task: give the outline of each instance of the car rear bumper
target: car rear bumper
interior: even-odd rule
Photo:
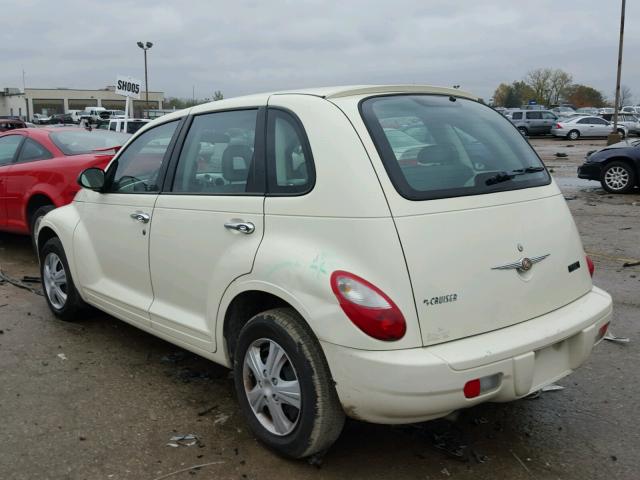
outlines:
[[[565,137],[567,136],[569,131],[566,129],[560,129],[552,128],[550,131],[551,134],[555,136],[561,137]]]
[[[569,374],[586,360],[598,338],[599,328],[611,320],[612,306],[611,296],[595,287],[590,292],[568,305],[540,317],[503,329],[429,347],[395,351],[367,351],[352,349],[321,342],[333,375],[339,397],[346,413],[351,417],[376,423],[395,424],[418,422],[445,416],[453,411],[487,401],[502,402],[518,399]],[[499,374],[500,382],[497,387],[472,399],[465,398],[463,387],[467,381]]]
[[[579,178],[593,180],[600,180],[601,176],[601,168],[599,163],[585,163],[578,167],[577,172]]]

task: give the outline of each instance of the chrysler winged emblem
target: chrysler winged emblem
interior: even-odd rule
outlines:
[[[513,269],[517,270],[521,272],[525,272],[530,270],[534,264],[538,263],[550,256],[550,254],[546,254],[541,256],[533,257],[526,257],[514,262],[494,267],[492,267],[492,270],[508,270]]]

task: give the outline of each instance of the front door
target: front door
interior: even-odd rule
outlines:
[[[264,229],[263,211],[264,197],[263,109],[250,108],[242,110],[207,113],[194,116],[179,156],[175,154],[170,169],[173,179],[159,197],[155,205],[150,247],[151,277],[155,295],[150,314],[153,328],[208,351],[215,351],[215,322],[220,301],[225,290],[235,279],[250,272]]]
[[[149,130],[138,137],[119,154],[107,170],[105,192],[82,191],[76,198],[77,206],[81,220],[74,234],[74,250],[80,287],[89,302],[121,319],[143,326],[150,326],[148,310],[153,298],[149,267],[149,238],[153,223],[153,208],[159,192],[167,162],[178,129],[179,121],[172,121]]]
[[[7,135],[0,138],[0,228],[5,228],[7,224],[7,180],[9,171],[24,137],[20,135]]]

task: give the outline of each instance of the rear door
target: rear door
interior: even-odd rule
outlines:
[[[15,135],[7,135],[0,137],[0,228],[5,228],[7,224],[7,187],[6,187],[8,175],[12,165],[16,158],[21,144],[24,138],[23,136],[14,134]]]
[[[542,117],[542,112],[538,111],[530,111],[526,113],[526,120],[529,130],[530,134],[540,134],[544,132]]]
[[[486,332],[522,322],[564,306],[588,292],[591,285],[578,235],[563,198],[532,148],[496,112],[475,102],[434,95],[382,96],[365,100],[360,107],[375,149],[372,154],[381,157],[384,170],[379,175],[388,200],[402,245],[411,281],[424,344],[428,345]],[[387,137],[387,129],[382,126],[406,123],[425,125],[434,141],[419,153],[417,165],[402,165]],[[573,273],[567,267],[578,261],[582,267]],[[468,147],[474,143],[483,145],[482,149]]]
[[[153,328],[203,349],[215,351],[215,322],[219,304],[225,290],[233,280],[251,271],[256,253],[264,232],[263,210],[265,181],[264,166],[264,108],[248,108],[237,110],[203,113],[193,117],[180,152],[176,152],[172,161],[172,176],[155,204],[150,250],[150,266],[155,299],[149,310]]]

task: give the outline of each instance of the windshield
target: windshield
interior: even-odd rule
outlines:
[[[550,178],[541,161],[532,148],[508,120],[490,108],[471,100],[438,95],[395,95],[369,98],[360,103],[362,115],[391,180],[400,194],[411,200],[422,200],[481,194],[539,186],[550,183]],[[405,136],[410,136],[414,139],[408,142]]]
[[[130,137],[128,134],[97,130],[88,131],[83,129],[67,130],[50,133],[50,137],[54,144],[66,155],[74,155],[91,153],[95,150],[119,146],[123,145]]]

